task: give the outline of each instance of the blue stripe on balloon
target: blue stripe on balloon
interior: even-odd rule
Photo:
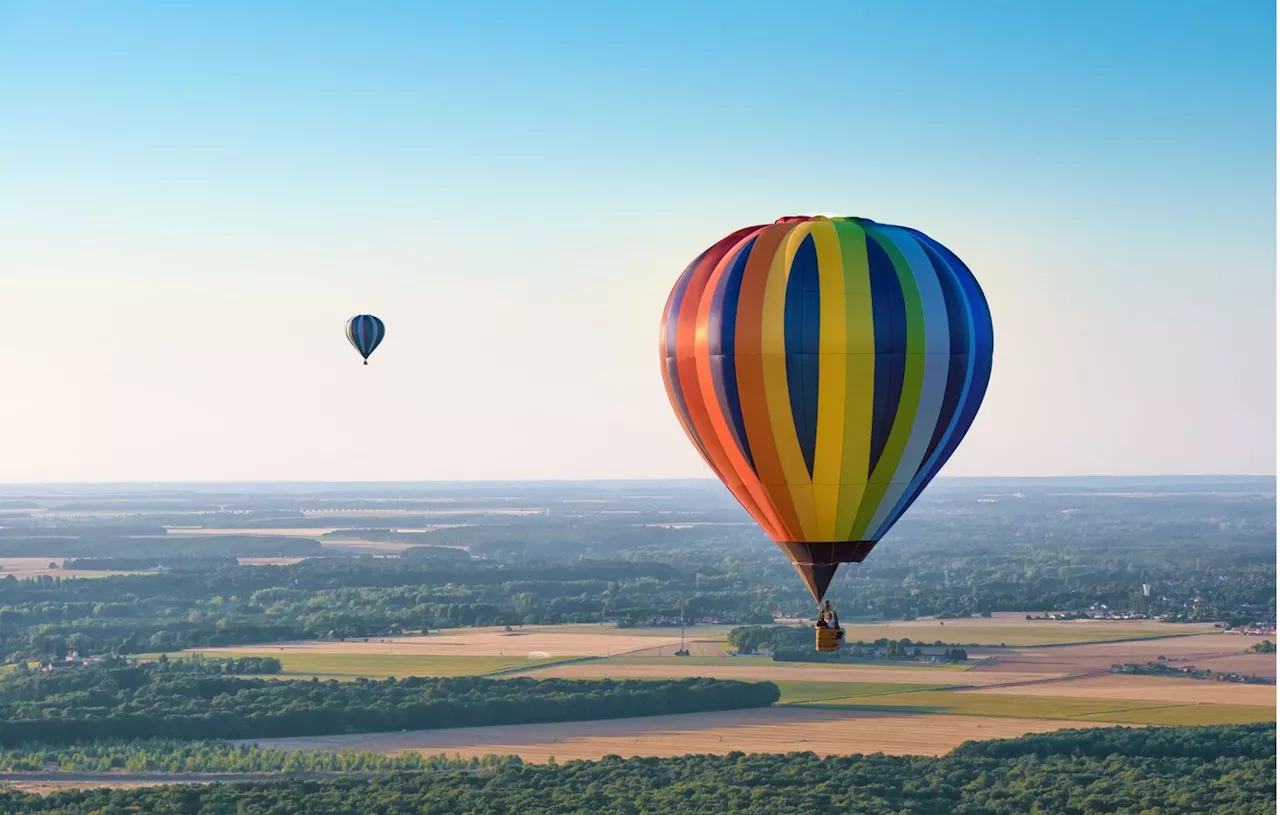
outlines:
[[[954,452],[970,427],[982,402],[990,377],[993,346],[993,330],[989,306],[972,272],[951,251],[917,230],[908,230],[926,247],[933,250],[944,259],[954,274],[964,294],[964,323],[969,339],[966,371],[959,408],[949,424],[943,442],[913,481],[906,500],[899,503],[876,531],[875,539],[882,537],[911,506]]]
[[[735,346],[737,313],[742,280],[750,253],[756,242],[755,236],[736,250],[721,278],[714,294],[707,325],[708,347],[713,384],[723,411],[728,419],[728,425],[737,446],[754,472],[756,467],[750,449],[743,416],[737,378],[736,362],[733,350]]]
[[[964,383],[968,375],[970,343],[970,318],[966,313],[970,308],[956,275],[944,258],[917,237],[916,241],[921,245],[939,282],[948,316],[950,343],[950,356],[947,379],[941,408],[936,426],[921,464],[924,470],[946,435],[960,406]]]
[[[867,236],[866,241],[872,306],[875,349],[872,422],[868,476],[874,471],[884,451],[899,407],[905,375],[907,332],[905,299],[897,273],[888,255],[878,242]]]
[[[816,451],[817,419],[819,399],[818,383],[820,339],[820,281],[816,246],[812,235],[807,235],[797,249],[792,261],[785,294],[784,315],[784,346],[786,354],[786,369],[792,415],[804,460],[812,478]]]

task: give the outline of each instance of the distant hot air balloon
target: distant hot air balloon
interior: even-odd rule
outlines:
[[[362,314],[351,318],[346,324],[345,331],[348,340],[362,356],[366,366],[368,358],[382,341],[385,335],[385,326],[380,319],[372,315]]]
[[[994,333],[986,299],[972,273],[951,251],[919,231],[860,218],[787,217],[734,232],[699,255],[677,280],[666,305],[660,342],[665,386],[678,419],[706,462],[793,563],[816,600],[821,602],[840,563],[861,562],[947,461],[974,420],[989,381]]]

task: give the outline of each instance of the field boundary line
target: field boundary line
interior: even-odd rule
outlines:
[[[902,689],[888,690],[853,696],[846,694],[827,696],[816,699],[774,703],[773,707],[787,707],[791,706],[820,708],[825,709],[847,709],[847,706],[825,706],[817,703],[841,699],[867,699],[881,696],[923,692],[954,692],[973,688],[975,686],[961,685],[955,686],[924,686],[908,689]]]
[[[563,659],[555,659],[532,665],[518,665],[514,668],[501,668],[485,673],[475,673],[470,676],[487,678],[504,677],[514,673],[531,673],[544,668],[558,668],[562,665],[575,665],[581,663],[591,663],[604,659],[604,656],[567,656]]]

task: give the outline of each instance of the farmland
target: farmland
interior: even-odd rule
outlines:
[[[1172,626],[1141,621],[1082,624],[1026,620],[1024,615],[1011,614],[941,626],[938,620],[856,627],[859,636],[898,634],[923,640],[922,632],[947,630],[949,641],[996,630],[1001,641],[1035,641],[1034,646],[974,649],[980,658],[960,665],[878,660],[853,663],[775,662],[769,658],[727,655],[724,640],[729,627],[699,626],[686,632],[690,657],[667,656],[679,646],[678,629],[621,629],[596,625],[532,626],[513,631],[500,628],[444,630],[429,635],[356,642],[315,641],[202,651],[209,656],[270,654],[281,660],[288,675],[329,677],[487,674],[578,679],[666,679],[696,676],[777,683],[782,697],[774,709],[603,722],[487,727],[448,731],[275,740],[269,744],[290,749],[357,749],[395,753],[412,750],[473,755],[509,751],[529,760],[596,758],[609,754],[658,756],[757,749],[940,755],[963,741],[1104,724],[1225,724],[1275,720],[1275,686],[1240,685],[1175,678],[1111,675],[1110,664],[1165,656],[1169,662],[1252,659],[1261,670],[1271,655],[1245,654],[1253,639],[1213,632],[1211,626]]]
[[[73,569],[65,570],[61,568],[67,558],[61,557],[0,557],[0,579],[11,575],[18,579],[29,579],[38,577],[79,578],[94,578],[137,573],[127,570],[95,570]],[[52,563],[56,568],[49,568]]]
[[[405,733],[262,740],[254,742],[262,746],[291,750],[373,751],[393,755],[408,751],[469,757],[491,754],[517,754],[527,761],[597,759],[607,755],[659,757],[701,753],[810,751],[820,755],[881,752],[893,755],[941,755],[972,738],[1000,738],[1099,724],[1024,718],[987,718],[947,715],[921,715],[872,711],[845,711],[783,706],[769,709],[651,717],[638,719],[527,726],[495,726]]]

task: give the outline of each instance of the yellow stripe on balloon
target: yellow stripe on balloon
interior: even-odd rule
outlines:
[[[809,231],[808,223],[800,223],[790,231],[774,256],[764,294],[762,344],[765,393],[775,444],[786,485],[791,496],[798,520],[806,540],[818,540],[812,485],[800,446],[791,405],[787,375],[787,363],[785,343],[785,301],[792,260],[799,245]]]
[[[855,222],[840,222],[836,227],[841,253],[845,287],[842,316],[847,326],[843,361],[845,368],[845,430],[842,461],[840,510],[834,529],[835,540],[846,540],[865,496],[869,468],[871,431],[874,406],[875,362],[875,342],[869,269],[864,229]]]
[[[820,309],[819,364],[819,387],[813,485],[818,540],[836,541],[836,526],[841,494],[841,469],[846,429],[846,369],[845,358],[846,340],[845,277],[839,240],[835,227],[831,221],[816,221],[811,228],[818,264]]]

